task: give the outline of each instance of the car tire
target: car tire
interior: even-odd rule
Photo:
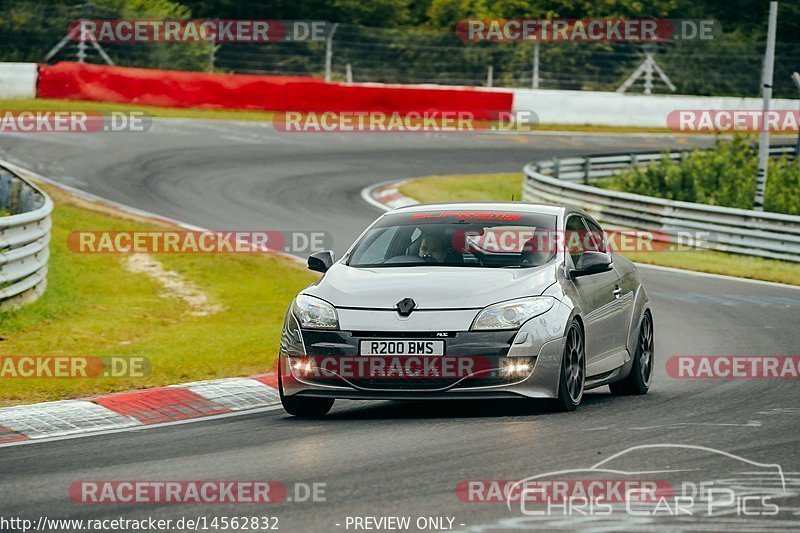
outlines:
[[[652,382],[654,362],[653,323],[651,314],[648,309],[643,316],[637,340],[636,350],[630,372],[624,379],[609,385],[612,395],[642,395],[647,393]]]
[[[554,402],[554,410],[561,412],[575,411],[582,400],[584,392],[586,371],[585,346],[583,332],[578,322],[574,319],[570,324],[565,337],[565,345],[561,368],[558,392],[558,396]]]
[[[328,413],[334,404],[335,399],[329,398],[312,398],[293,396],[285,396],[283,389],[282,380],[279,374],[278,381],[279,394],[282,406],[287,413],[293,416],[304,418],[317,418],[322,417]]]

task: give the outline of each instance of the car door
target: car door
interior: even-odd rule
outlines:
[[[612,269],[608,271],[574,278],[572,282],[580,298],[585,330],[585,349],[587,369],[587,377],[597,375],[612,370],[624,362],[624,358],[620,351],[620,338],[621,311],[618,301],[619,275]],[[572,267],[577,263],[581,255],[587,251],[600,251],[583,217],[576,214],[568,215],[565,225],[565,241]]]
[[[625,350],[627,346],[627,337],[633,311],[635,294],[638,285],[634,276],[630,275],[625,275],[615,265],[614,269],[618,277],[618,281],[614,288],[614,293],[618,307],[619,305],[618,321],[614,326],[617,337],[616,344],[620,350]],[[613,255],[613,253],[608,243],[606,235],[603,229],[591,219],[584,217],[584,221],[592,234],[598,236],[595,240],[599,251]]]

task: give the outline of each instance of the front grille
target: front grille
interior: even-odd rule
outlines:
[[[410,338],[415,339],[420,338],[443,339],[441,340],[452,338],[456,336],[456,332],[422,332],[412,331],[408,332],[402,331],[353,331],[349,333],[355,338],[378,338],[391,339]]]
[[[413,390],[430,390],[446,388],[454,384],[457,380],[450,378],[429,378],[419,379],[397,378],[361,378],[357,379],[348,379],[355,387],[385,390],[390,389]]]

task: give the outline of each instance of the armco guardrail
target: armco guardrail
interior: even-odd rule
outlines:
[[[45,193],[31,183],[4,167],[0,166],[0,310],[25,304],[38,298],[45,291],[48,260],[51,223],[50,215],[53,209],[53,202]]]
[[[608,227],[624,229],[641,229],[653,231],[661,240],[687,245],[686,235],[693,235],[692,244],[705,248],[740,254],[800,262],[800,216],[754,211],[663,199],[597,188],[587,185],[594,180],[614,174],[635,165],[641,165],[662,158],[662,153],[638,153],[566,158],[527,164],[524,169],[523,201],[573,205],[582,208]],[[795,155],[794,146],[777,146],[770,149],[771,155]],[[682,152],[668,154],[672,158],[684,157]]]
[[[607,177],[635,166],[645,165],[653,161],[659,160],[666,155],[660,152],[634,152],[628,153],[603,154],[584,157],[557,158],[534,163],[531,163],[537,172],[567,181],[582,181],[587,184],[597,179]],[[770,155],[776,157],[785,155],[791,160],[795,159],[795,147],[790,145],[770,146]],[[679,160],[689,154],[690,150],[681,150],[679,151],[672,151],[666,154],[670,159]]]

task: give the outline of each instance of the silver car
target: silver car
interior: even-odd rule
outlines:
[[[556,410],[572,411],[580,404],[586,389],[608,385],[614,395],[646,394],[653,376],[653,320],[649,300],[634,263],[611,250],[606,234],[590,215],[569,207],[519,203],[462,203],[411,206],[388,211],[371,224],[337,262],[332,251],[319,252],[308,258],[308,268],[325,274],[295,297],[284,319],[279,356],[279,390],[284,409],[292,415],[313,417],[326,415],[336,398],[380,400],[399,399],[548,399]]]

